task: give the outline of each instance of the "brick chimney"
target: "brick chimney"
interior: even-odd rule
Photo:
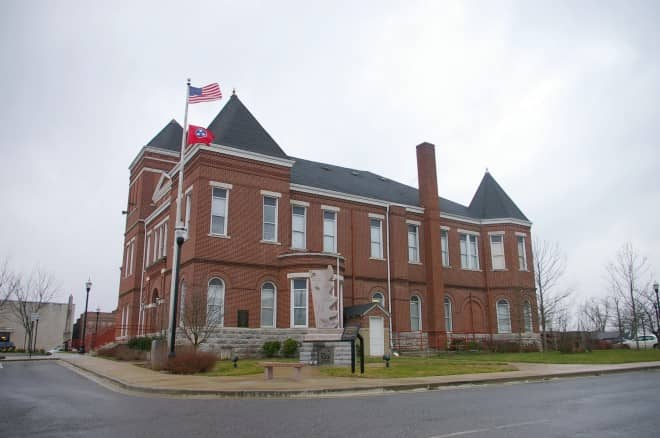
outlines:
[[[424,209],[424,217],[422,225],[422,234],[420,238],[420,243],[424,257],[423,261],[426,281],[426,302],[424,314],[423,328],[429,332],[429,345],[436,347],[446,339],[438,332],[444,332],[444,286],[441,253],[440,216],[435,154],[435,145],[425,142],[416,146],[417,156],[419,199],[420,204]]]

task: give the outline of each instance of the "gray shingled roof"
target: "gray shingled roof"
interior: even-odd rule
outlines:
[[[180,152],[181,148],[182,133],[183,129],[181,125],[173,119],[147,144],[146,147],[152,147],[176,152]]]
[[[484,219],[507,218],[513,218],[528,221],[527,218],[490,174],[487,170],[468,208],[472,215],[470,216]]]
[[[214,143],[220,144],[261,154],[283,158],[287,157],[285,153],[238,98],[234,93],[230,98],[228,102],[207,128],[215,135]]]
[[[414,206],[419,206],[418,190],[413,187],[394,181],[368,171],[359,170],[287,156],[284,152],[243,104],[234,93],[208,128],[215,136],[215,143],[262,154],[282,158],[291,158],[295,160],[291,173],[291,183],[399,204]],[[487,171],[477,191],[468,207],[444,198],[439,198],[440,212],[475,219],[511,218],[529,221],[526,217]],[[179,152],[183,127],[173,120],[151,140],[147,146]]]

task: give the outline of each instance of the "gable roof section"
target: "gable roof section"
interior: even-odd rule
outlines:
[[[291,171],[291,183],[327,190],[399,204],[414,206],[419,206],[419,196],[416,188],[391,180],[371,172],[352,169],[298,158],[294,158],[295,162]],[[470,213],[466,207],[444,198],[439,198],[440,211],[456,215],[471,217]]]
[[[146,147],[150,147],[172,151],[176,152],[180,152],[181,148],[181,143],[183,128],[176,120],[172,119],[152,140],[147,143]]]
[[[484,219],[511,218],[529,221],[528,219],[516,205],[495,180],[487,170],[468,208],[472,217],[476,217]]]
[[[287,156],[281,148],[237,97],[234,93],[226,104],[207,128],[215,135],[214,143],[228,146],[248,151],[281,158],[287,158]]]

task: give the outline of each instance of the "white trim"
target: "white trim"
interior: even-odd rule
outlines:
[[[446,231],[450,231],[451,229],[451,228],[447,226],[442,225],[441,224],[440,229]]]
[[[165,217],[159,222],[153,226],[153,228],[157,228],[159,227],[169,220],[169,217]]]
[[[294,249],[307,251],[307,216],[308,204],[307,206],[299,204],[293,204],[292,202],[291,209],[291,248]],[[304,209],[303,220],[303,228],[302,232],[304,240],[304,248],[294,247],[294,233],[299,233],[299,231],[294,231],[293,219],[294,217],[293,209],[297,207]],[[294,216],[300,216],[299,214]]]
[[[149,147],[144,145],[136,157],[133,159],[128,168],[131,170],[143,156],[144,156],[145,152],[150,152],[174,157],[179,158],[179,153],[165,150],[157,148]],[[154,157],[149,157],[150,159],[154,159]]]
[[[151,222],[159,215],[169,207],[171,203],[171,200],[168,200],[160,206],[153,212],[145,218],[145,226]]]
[[[208,233],[207,236],[210,237],[222,238],[226,239],[230,239],[232,237],[228,235],[227,235],[211,233]]]
[[[282,254],[278,255],[278,258],[281,258],[297,256],[316,256],[331,257],[335,258],[339,257],[342,260],[344,260],[344,257],[336,253],[313,252],[295,252],[297,253],[292,253]]]
[[[194,186],[191,184],[184,192],[184,196],[188,194],[192,191]]]
[[[266,162],[266,163],[279,165],[287,167],[293,167],[295,160],[285,158],[281,158],[235,148],[220,144],[212,143],[210,146],[200,145],[198,149],[214,152],[218,152],[227,155],[250,159],[257,161]]]
[[[385,216],[380,214],[370,213],[368,213],[368,217],[371,219],[377,219],[384,220],[385,218]]]
[[[281,245],[281,242],[277,241],[274,241],[264,240],[263,239],[259,241],[261,243],[275,245]]]
[[[406,220],[406,224],[409,225],[415,225],[419,227],[423,224],[419,221],[413,220]]]
[[[287,274],[287,279],[302,278],[310,278],[311,276],[309,272],[303,272],[299,273],[291,273]]]
[[[505,235],[505,231],[489,231],[488,234],[489,236],[498,235]]]
[[[383,239],[383,223],[384,217],[373,217],[370,215],[368,219],[369,220],[370,238],[369,253],[371,259],[379,259],[383,260],[383,244],[384,246]],[[372,251],[374,242],[372,239],[372,230],[373,228],[371,222],[372,220],[378,222],[379,238],[378,242],[379,253],[374,255]]]
[[[310,289],[310,282],[309,277],[304,277],[300,276],[298,277],[294,277],[290,279],[290,328],[309,328],[309,311],[310,301],[309,297]],[[305,300],[305,308],[306,312],[304,325],[295,325],[295,311],[294,307],[295,301],[294,293],[295,295],[294,283],[295,279],[300,279],[305,278],[306,287]]]
[[[324,252],[334,254],[338,253],[338,215],[339,209],[335,210],[326,208],[322,208],[322,246]],[[326,212],[334,214],[333,227],[333,232],[332,236],[333,240],[333,248],[326,248],[332,251],[326,251],[325,244],[325,236],[326,238],[325,229],[325,220],[326,222],[325,214]]]
[[[274,281],[267,280],[262,282],[260,292],[260,327],[265,328],[277,328],[277,286]],[[263,325],[262,322],[263,300],[263,287],[266,283],[270,283],[273,287],[273,316],[271,325]]]
[[[274,243],[279,244],[278,234],[279,222],[279,197],[268,194],[264,194],[264,191],[262,191],[262,238],[261,242],[266,243]],[[274,199],[275,204],[274,219],[274,235],[272,240],[265,239],[265,227],[266,223],[265,218],[266,205],[265,202],[266,198]]]
[[[519,232],[515,232],[515,235],[518,236],[525,237],[525,238],[527,237],[527,233]]]
[[[293,205],[297,206],[306,207],[306,208],[310,206],[310,204],[309,202],[296,200],[290,199],[290,204]]]
[[[486,225],[509,224],[513,224],[531,227],[533,223],[531,222],[513,218],[480,219],[468,218],[468,217],[446,213],[441,212],[440,215],[441,218],[449,219],[461,222],[474,224],[479,225]]]
[[[423,214],[424,212],[424,208],[420,207],[408,206],[405,208],[407,212],[415,213],[419,214]],[[391,205],[395,205],[397,204],[393,204]]]
[[[494,271],[506,271],[505,240],[505,232],[489,232],[489,239],[491,258],[491,269]],[[501,237],[501,250],[502,250],[501,254],[495,254],[494,250],[493,241],[493,237]],[[501,256],[502,260],[502,267],[495,267],[495,256]]]
[[[410,232],[407,227],[406,239],[408,252],[408,264],[417,264],[421,265],[421,259],[420,236],[420,230],[421,224],[411,220],[409,224],[407,220],[407,226],[414,226],[416,230],[415,233],[415,241],[416,259],[410,259],[410,249],[411,249],[410,245],[409,236]]]
[[[410,309],[410,303],[412,302],[412,298],[416,296],[418,304],[418,309],[419,327],[417,330],[413,330],[412,325],[412,314],[410,314],[411,331],[420,331],[420,333],[423,329],[422,305],[422,301],[420,296],[416,294],[412,294],[409,300],[409,311]]]
[[[339,212],[340,210],[340,208],[335,206],[323,205],[321,205],[321,209],[324,210],[328,211]]]
[[[214,181],[209,181],[209,185],[213,187],[221,188],[229,190],[233,189],[233,185],[229,183],[226,183]]]
[[[461,229],[459,229],[457,230],[459,234],[468,234],[472,235],[481,236],[481,233],[477,231],[467,230]]]
[[[129,188],[134,184],[136,183],[138,178],[140,177],[143,172],[161,173],[165,172],[164,170],[147,167],[143,167],[130,181],[129,184]]]
[[[260,193],[261,195],[266,196],[278,198],[281,198],[282,194],[278,192],[274,192],[265,190],[261,190]]]

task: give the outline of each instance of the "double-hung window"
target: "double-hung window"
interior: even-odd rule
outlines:
[[[323,252],[336,253],[337,251],[337,212],[333,210],[323,210]]]
[[[410,300],[410,317],[411,331],[421,331],[421,302],[419,296],[412,296]]]
[[[291,290],[292,296],[292,327],[308,327],[308,295],[307,278],[293,278]]]
[[[519,264],[519,269],[522,271],[528,271],[526,252],[525,235],[518,234],[517,237],[518,256]]]
[[[496,306],[497,310],[498,333],[511,333],[511,324],[510,309],[509,304],[507,300],[503,299],[498,301]]]
[[[207,322],[214,325],[223,326],[224,322],[224,304],[225,286],[223,281],[218,278],[214,278],[209,281],[207,296]]]
[[[410,222],[407,226],[408,232],[408,249],[409,263],[419,263],[420,260],[419,255],[419,224],[410,224]]]
[[[491,234],[490,237],[491,259],[492,263],[492,270],[504,270],[505,268],[504,240],[504,236],[501,232],[496,234]]]
[[[448,233],[448,229],[441,229],[441,249],[442,267],[449,267],[449,256]]]
[[[383,259],[382,230],[382,220],[377,218],[370,218],[370,249],[371,247],[370,253],[372,258]]]
[[[523,304],[523,316],[524,332],[528,333],[533,331],[532,318],[532,310],[531,305],[529,301],[525,301]]]
[[[475,234],[461,233],[459,241],[460,245],[461,263],[462,269],[479,270],[478,248],[478,236]]]
[[[263,198],[263,241],[272,242],[277,242],[277,223],[278,201],[277,197],[265,196]]]
[[[453,328],[452,309],[452,303],[449,297],[445,296],[444,301],[444,310],[445,326],[445,330],[448,332],[452,332]]]
[[[261,292],[261,327],[275,327],[275,300],[276,290],[274,284],[270,282],[267,282],[262,285]]]
[[[211,234],[225,236],[227,235],[227,215],[228,193],[228,189],[220,187],[212,187],[211,223]]]
[[[292,205],[292,248],[299,249],[306,249],[306,207],[301,205]]]

